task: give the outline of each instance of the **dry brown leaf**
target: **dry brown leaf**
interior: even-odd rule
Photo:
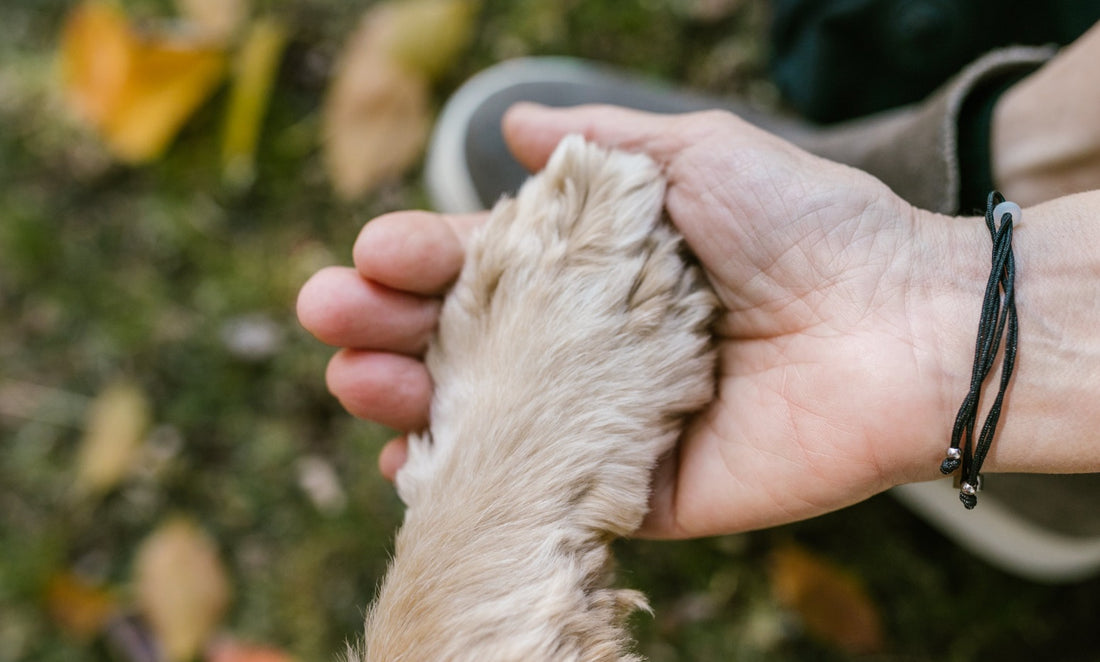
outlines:
[[[819,557],[796,545],[786,545],[775,550],[771,555],[770,574],[771,586],[777,601],[798,615],[809,634],[850,654],[868,654],[882,651],[886,642],[878,609],[865,590],[857,577],[828,561]]]
[[[323,145],[326,168],[338,194],[345,199],[354,199],[368,192],[383,181],[401,176],[420,157],[430,129],[428,90],[431,79],[442,71],[469,41],[478,4],[473,0],[407,0],[376,5],[367,11],[342,53],[324,107]]]
[[[354,199],[368,192],[381,182],[401,176],[420,156],[429,132],[428,87],[426,80],[403,69],[381,55],[352,48],[345,52],[325,104],[323,122],[323,140],[326,169],[338,194],[345,199]]]
[[[174,518],[162,524],[142,544],[136,557],[134,582],[138,605],[165,652],[170,662],[186,662],[192,659],[208,641],[222,619],[230,600],[229,581],[213,540],[190,519]]]
[[[209,648],[206,658],[206,662],[294,662],[295,658],[278,649],[261,645],[244,643],[230,639],[226,639],[218,642]]]
[[[68,17],[61,42],[61,57],[67,98],[76,112],[99,132],[114,154],[125,161],[144,162],[159,156],[189,117],[214,90],[224,75],[226,56],[218,41],[195,33],[141,32],[134,28],[120,9],[110,3],[90,1],[77,6]]]
[[[46,587],[45,602],[50,616],[59,627],[80,639],[88,640],[101,631],[104,626],[118,609],[118,603],[110,591],[103,587],[95,585],[70,572],[60,572],[51,577]]]
[[[145,394],[137,385],[129,382],[118,382],[105,388],[92,402],[87,413],[84,434],[79,447],[76,469],[75,486],[80,493],[100,494],[113,488],[123,479],[133,465],[134,459],[150,423],[150,407]]]

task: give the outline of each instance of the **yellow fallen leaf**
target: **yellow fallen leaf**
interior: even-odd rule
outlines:
[[[114,488],[129,471],[151,420],[150,407],[144,392],[135,384],[128,382],[118,382],[107,387],[95,398],[88,409],[83,437],[79,446],[76,469],[75,486],[80,493],[100,494]]]
[[[215,39],[225,42],[229,40],[243,24],[249,13],[250,5],[249,0],[176,0],[176,5],[180,16],[194,23],[205,34]]]
[[[132,37],[125,16],[114,4],[88,2],[77,6],[70,14],[65,25],[61,45],[61,54],[68,100],[83,117],[94,124],[100,124],[113,112],[124,87],[131,57]]]
[[[55,623],[63,629],[79,639],[88,640],[101,631],[105,624],[118,611],[118,604],[111,592],[101,586],[97,586],[69,572],[60,572],[51,577],[46,587],[45,600],[48,612]]]
[[[230,600],[230,584],[213,540],[192,521],[184,518],[176,518],[163,523],[142,544],[136,556],[134,581],[137,603],[170,662],[189,662],[208,641],[222,619]]]
[[[444,71],[470,42],[474,32],[474,20],[481,3],[475,0],[400,0],[376,5],[365,14],[360,31],[362,40],[392,61],[411,71],[432,79]]]
[[[70,14],[65,26],[61,46],[62,71],[68,100],[77,113],[100,132],[109,148],[121,159],[134,163],[152,160],[162,153],[184,123],[213,91],[224,76],[226,55],[216,40],[192,33],[142,32],[133,27],[119,8],[106,2],[89,1],[77,6]]]
[[[252,25],[238,53],[223,136],[222,157],[223,176],[230,184],[239,188],[251,184],[255,173],[255,156],[260,132],[276,74],[287,40],[286,28],[275,19],[259,19]]]
[[[854,575],[796,545],[786,545],[775,550],[771,555],[770,574],[771,587],[778,602],[798,615],[810,636],[852,654],[869,654],[883,651],[885,638],[878,609]]]
[[[294,662],[295,658],[284,652],[275,648],[231,640],[222,640],[210,647],[205,658],[206,662]]]
[[[337,193],[345,199],[354,199],[368,192],[383,181],[401,176],[420,156],[429,132],[428,85],[426,80],[401,68],[380,54],[353,44],[343,55],[323,110],[323,152],[326,168]]]

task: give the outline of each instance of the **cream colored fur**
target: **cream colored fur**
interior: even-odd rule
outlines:
[[[502,200],[470,246],[464,270],[447,298],[426,360],[435,385],[430,432],[410,437],[408,461],[397,477],[398,490],[408,508],[391,567],[365,622],[367,662],[509,662],[637,660],[622,621],[631,610],[648,607],[640,592],[611,589],[610,541],[635,531],[646,512],[651,472],[659,456],[672,448],[685,418],[712,398],[714,355],[709,328],[717,303],[698,268],[685,261],[683,242],[662,216],[664,180],[656,165],[646,156],[609,152],[571,135],[559,145],[544,172],[528,181],[514,200]]]

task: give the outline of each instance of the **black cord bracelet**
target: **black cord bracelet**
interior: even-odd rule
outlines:
[[[1005,395],[1014,367],[1017,349],[1018,323],[1014,298],[1015,264],[1011,244],[1014,224],[1021,220],[1020,206],[1006,200],[999,192],[993,191],[988,195],[985,221],[993,243],[991,272],[987,282],[977,336],[974,362],[969,391],[957,414],[947,454],[940,467],[941,473],[950,474],[961,468],[960,499],[967,509],[973,509],[977,503],[977,493],[981,485],[981,467],[990,449],[1001,413]],[[1005,342],[1003,363],[999,388],[994,402],[980,431],[976,447],[973,438],[982,386],[993,367],[1003,337]]]

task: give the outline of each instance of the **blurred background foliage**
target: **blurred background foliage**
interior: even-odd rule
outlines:
[[[322,373],[330,352],[298,327],[292,312],[297,289],[318,267],[350,261],[350,248],[360,227],[378,213],[428,205],[417,172],[424,135],[438,106],[466,77],[495,62],[523,54],[570,54],[609,62],[717,94],[738,94],[766,107],[778,103],[767,77],[765,0],[419,0],[386,5],[338,0],[127,0],[114,5],[84,5],[58,0],[5,0],[0,7],[0,539],[0,661],[201,660],[221,662],[333,659],[361,629],[362,613],[384,569],[402,507],[375,467],[376,452],[390,431],[350,418],[326,392]],[[622,582],[650,593],[656,614],[634,616],[640,651],[653,660],[1092,660],[1099,655],[1100,582],[1049,588],[1010,578],[965,554],[885,496],[841,512],[779,529],[691,542],[621,542]],[[194,71],[195,52],[212,53],[215,74],[168,95],[181,121],[134,153],[113,142],[111,120]],[[332,154],[331,136],[381,134],[408,138],[400,163],[357,162]],[[132,81],[74,80],[68,67],[115,57],[128,48],[151,69]],[[368,112],[334,110],[342,77],[355,104],[368,94]],[[103,19],[70,43],[74,17],[91,7]],[[415,11],[458,11],[426,33]],[[368,81],[366,93],[347,77]]]

